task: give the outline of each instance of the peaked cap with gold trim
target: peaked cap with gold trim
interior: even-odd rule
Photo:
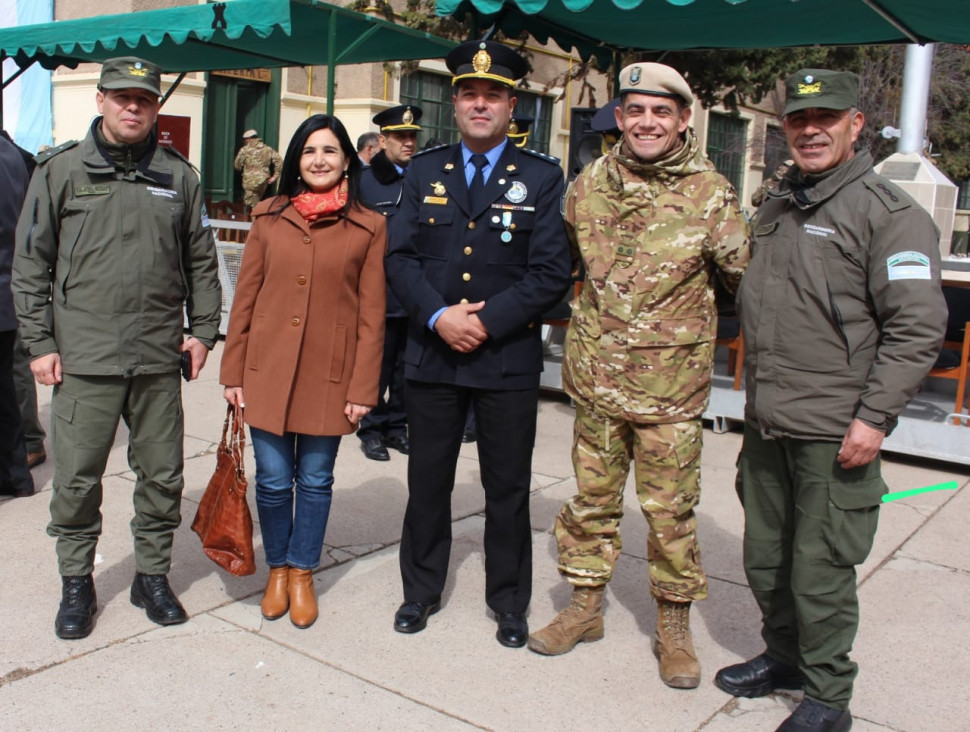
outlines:
[[[399,105],[379,112],[372,119],[373,123],[377,125],[382,133],[398,131],[418,131],[422,129],[417,123],[424,112],[418,107],[413,105]]]
[[[531,128],[535,120],[532,116],[518,115],[514,115],[509,124],[507,135],[517,147],[524,147],[527,143],[531,130]]]
[[[468,41],[454,48],[446,57],[446,65],[453,74],[452,85],[456,84],[465,79],[486,79],[511,87],[528,72],[528,65],[524,58],[506,45],[493,41]]]

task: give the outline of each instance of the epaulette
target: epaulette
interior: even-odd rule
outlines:
[[[187,164],[197,175],[201,176],[201,171],[175,147],[170,145],[158,145],[158,149],[163,149],[173,154]]]
[[[891,213],[907,208],[911,206],[911,201],[908,195],[899,187],[882,177],[876,178],[867,178],[863,182],[866,187],[875,194]]]
[[[422,156],[429,153],[442,150],[451,146],[447,144],[443,144],[441,145],[430,148],[424,149],[414,153],[412,156],[412,159]]]
[[[545,161],[546,162],[559,166],[561,162],[560,158],[527,148],[519,148],[520,152],[527,154],[531,156]]]
[[[79,140],[71,140],[46,150],[34,156],[34,159],[37,165],[41,165],[45,163],[53,157],[79,144]]]

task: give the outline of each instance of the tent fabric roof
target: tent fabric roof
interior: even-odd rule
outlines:
[[[64,64],[75,68],[82,61],[99,62],[118,55],[138,55],[156,63],[167,73],[261,67],[327,65],[332,55],[335,64],[345,64],[441,57],[456,44],[433,35],[316,0],[230,0],[221,3],[182,6],[116,15],[106,15],[0,29],[0,55],[13,58],[21,69],[35,61],[50,70]]]
[[[608,62],[612,50],[675,50],[729,48],[754,48],[911,42],[970,43],[970,15],[964,0],[436,0],[436,13],[441,16],[474,14],[481,29],[493,23],[512,38],[526,30],[542,44],[553,38],[566,52],[574,47],[584,60],[596,54],[601,62]]]

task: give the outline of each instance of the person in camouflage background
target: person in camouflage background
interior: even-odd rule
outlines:
[[[277,151],[264,143],[258,136],[256,130],[246,130],[243,136],[245,142],[236,155],[234,163],[235,170],[242,172],[242,181],[244,192],[244,204],[250,210],[260,202],[268,186],[275,182],[282,165],[282,158]]]
[[[752,195],[751,203],[755,207],[759,207],[767,198],[769,191],[777,187],[780,182],[792,166],[793,162],[790,158],[780,163],[772,175],[765,179],[762,184]]]
[[[701,417],[709,398],[717,322],[713,282],[716,270],[731,291],[736,289],[749,258],[749,230],[733,188],[702,153],[689,121],[693,96],[684,78],[670,66],[641,62],[625,68],[620,75],[621,102],[615,116],[623,136],[606,155],[588,164],[567,192],[563,207],[569,235],[586,268],[586,280],[575,304],[566,337],[562,371],[564,387],[576,403],[573,455],[578,491],[562,508],[555,525],[560,572],[573,586],[573,602],[546,627],[530,636],[529,647],[540,654],[555,655],[569,651],[579,642],[603,638],[602,597],[622,547],[619,528],[625,484],[632,460],[639,503],[649,526],[648,551],[651,591],[659,606],[656,641],[662,681],[675,688],[695,688],[701,674],[689,631],[690,602],[707,597],[707,585],[696,537],[694,509],[700,495]]]

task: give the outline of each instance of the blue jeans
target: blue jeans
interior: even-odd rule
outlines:
[[[325,532],[331,505],[334,466],[341,436],[317,436],[289,433],[280,436],[251,426],[251,435],[256,465],[256,501],[267,564],[271,567],[287,566],[311,570],[319,566]]]

